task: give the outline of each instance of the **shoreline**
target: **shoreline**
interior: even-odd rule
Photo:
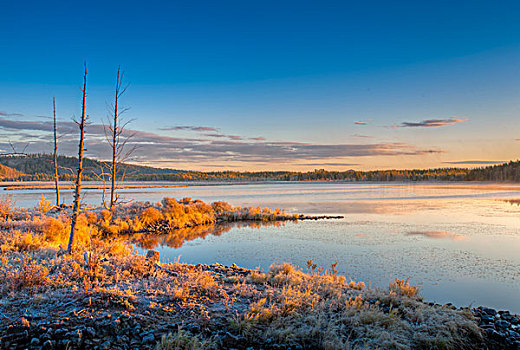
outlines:
[[[334,273],[334,265],[329,272],[311,266],[306,274],[289,264],[274,265],[265,273],[232,265],[158,264],[158,251],[149,251],[147,257],[131,254],[125,257],[107,255],[102,269],[116,271],[126,264],[139,265],[139,271],[119,281],[112,280],[106,276],[100,277],[97,285],[80,282],[64,288],[55,288],[46,292],[34,287],[0,299],[0,347],[7,349],[78,349],[85,348],[108,349],[172,349],[172,343],[182,349],[194,348],[207,349],[295,349],[336,347],[342,344],[390,347],[401,345],[412,349],[433,348],[459,349],[519,349],[520,343],[512,334],[520,327],[520,316],[483,307],[469,309],[425,302],[418,296],[415,287],[397,279],[387,290],[367,288],[363,282],[346,281],[344,277]],[[344,317],[349,332],[335,325],[332,329],[317,329],[308,334],[315,321],[335,324],[335,317]],[[77,258],[57,255],[57,259],[70,263]],[[325,319],[318,321],[313,313],[318,313]],[[336,304],[341,299],[346,305]],[[85,267],[87,276],[91,268]]]
[[[423,349],[520,349],[520,319],[518,315],[483,307],[472,308],[435,304],[423,300],[417,287],[409,284],[408,280],[392,279],[387,288],[375,288],[338,274],[337,264],[322,268],[309,259],[306,271],[288,263],[274,265],[266,272],[236,266],[170,263],[160,263],[159,251],[148,250],[146,256],[137,254],[125,237],[127,233],[143,231],[142,237],[147,240],[159,234],[177,227],[186,227],[179,241],[190,239],[191,230],[205,223],[231,222],[253,220],[276,223],[301,218],[299,214],[288,214],[279,209],[234,207],[224,202],[205,203],[199,200],[164,198],[161,203],[133,203],[119,206],[114,214],[100,208],[85,210],[78,221],[75,248],[71,255],[64,252],[70,230],[70,209],[56,210],[47,202],[42,202],[32,211],[4,206],[0,229],[0,334],[0,349],[170,349],[174,348],[227,349],[328,349],[369,347]]]
[[[178,188],[182,187],[203,186],[222,186],[245,185],[280,184],[339,184],[395,186],[411,185],[424,186],[439,186],[439,188],[470,188],[473,186],[480,189],[485,188],[491,189],[512,190],[520,190],[520,182],[472,181],[431,180],[409,181],[359,181],[337,180],[303,180],[299,181],[289,180],[285,181],[269,180],[260,180],[256,181],[248,180],[236,180],[224,181],[220,180],[210,181],[166,181],[142,180],[140,181],[124,181],[118,185],[118,189]],[[0,188],[6,191],[31,190],[55,190],[54,182],[50,181],[0,181]],[[109,184],[104,184],[99,181],[83,181],[83,187],[86,189],[110,189]],[[71,190],[74,186],[74,181],[60,181],[60,189],[65,190]]]

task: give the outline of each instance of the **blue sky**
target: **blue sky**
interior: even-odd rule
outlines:
[[[121,64],[130,87],[122,102],[131,108],[125,117],[134,119],[130,128],[138,132],[135,142],[140,146],[134,157],[136,162],[187,169],[339,169],[359,169],[448,166],[461,162],[465,166],[516,159],[520,150],[518,118],[520,107],[520,2],[465,1],[337,2],[296,1],[142,2],[39,2],[3,0],[0,6],[2,17],[0,47],[0,149],[7,150],[7,140],[30,151],[50,150],[47,125],[52,96],[56,96],[62,129],[70,133],[62,138],[61,152],[75,154],[75,135],[69,119],[80,112],[80,92],[83,60],[88,63],[88,110],[92,124],[89,136],[89,157],[106,158],[106,149],[99,132],[99,125],[106,116],[106,103],[111,101],[117,66]]]

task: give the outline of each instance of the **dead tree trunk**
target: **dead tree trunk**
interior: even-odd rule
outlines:
[[[104,126],[106,139],[112,150],[112,158],[109,167],[111,187],[110,196],[110,202],[108,206],[105,202],[103,193],[103,206],[113,212],[119,200],[119,196],[117,190],[117,178],[118,172],[121,173],[120,169],[120,165],[124,166],[124,162],[128,159],[136,147],[125,150],[126,143],[135,135],[124,135],[126,132],[126,127],[132,120],[125,121],[120,117],[129,109],[120,107],[120,98],[125,92],[128,86],[123,86],[123,73],[118,66],[115,93],[114,104],[108,107],[109,111],[108,124]],[[124,170],[120,176],[119,181],[123,181],[125,173]],[[102,172],[103,183],[105,173]]]
[[[53,103],[54,125],[54,167],[56,198],[56,206],[59,207],[60,205],[60,200],[59,179],[58,170],[57,153],[58,149],[57,140],[57,131],[56,110],[55,99],[53,96]]]
[[[86,110],[86,98],[87,70],[87,66],[85,61],[84,86],[83,85],[82,111],[81,120],[78,122],[80,131],[80,136],[78,156],[78,165],[76,182],[75,187],[75,192],[73,210],[71,224],[71,229],[68,246],[68,253],[71,254],[74,241],[75,227],[76,223],[79,213],[80,208],[81,188],[81,183],[83,167],[84,139],[85,130]]]
[[[112,139],[112,155],[111,182],[111,188],[110,207],[111,212],[114,210],[115,198],[116,176],[117,151],[118,125],[118,102],[120,95],[120,65],[118,68],[116,84],[115,98],[114,107],[113,130]]]

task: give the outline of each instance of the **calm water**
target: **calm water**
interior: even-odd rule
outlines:
[[[304,268],[309,258],[324,268],[337,261],[340,273],[357,280],[363,280],[377,286],[387,286],[391,279],[410,277],[412,283],[421,285],[422,295],[428,300],[442,303],[452,302],[458,305],[483,305],[507,309],[520,313],[520,207],[512,200],[520,198],[520,185],[494,185],[474,183],[383,184],[319,183],[274,183],[266,184],[199,186],[121,191],[126,197],[138,200],[158,201],[165,196],[199,198],[206,201],[224,200],[234,205],[279,207],[290,211],[311,214],[338,214],[346,217],[342,220],[290,223],[281,226],[233,227],[184,243],[179,249],[163,245],[159,249],[164,260],[176,260],[179,255],[182,262],[236,264],[247,267],[267,269],[273,262],[291,262]],[[40,191],[12,191],[18,206],[33,207]],[[99,204],[100,191],[87,191],[87,202]],[[52,198],[52,191],[45,191],[46,195]]]

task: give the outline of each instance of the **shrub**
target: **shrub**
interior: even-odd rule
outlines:
[[[1,196],[0,199],[0,219],[4,220],[4,221],[11,217],[13,213],[13,203],[12,196],[8,195],[10,196]]]
[[[50,281],[48,277],[49,271],[47,268],[39,264],[29,257],[25,256],[21,260],[17,262],[17,266],[9,264],[6,258],[2,258],[2,266],[0,269],[0,275],[4,283],[2,283],[4,289],[8,291],[19,291],[23,289],[47,285]]]
[[[65,244],[68,242],[69,234],[69,226],[59,219],[51,217],[46,217],[42,229],[44,239],[50,242],[58,244]]]
[[[389,288],[391,292],[395,292],[398,295],[405,295],[409,297],[417,297],[419,289],[417,286],[413,286],[409,284],[409,277],[405,280],[401,280],[396,278],[394,281],[390,282]]]
[[[164,218],[163,214],[160,211],[153,207],[148,207],[141,213],[140,220],[145,226],[150,225]]]
[[[41,213],[41,214],[45,214],[46,213],[50,210],[52,209],[52,204],[48,201],[47,201],[45,196],[42,194],[35,209]]]

